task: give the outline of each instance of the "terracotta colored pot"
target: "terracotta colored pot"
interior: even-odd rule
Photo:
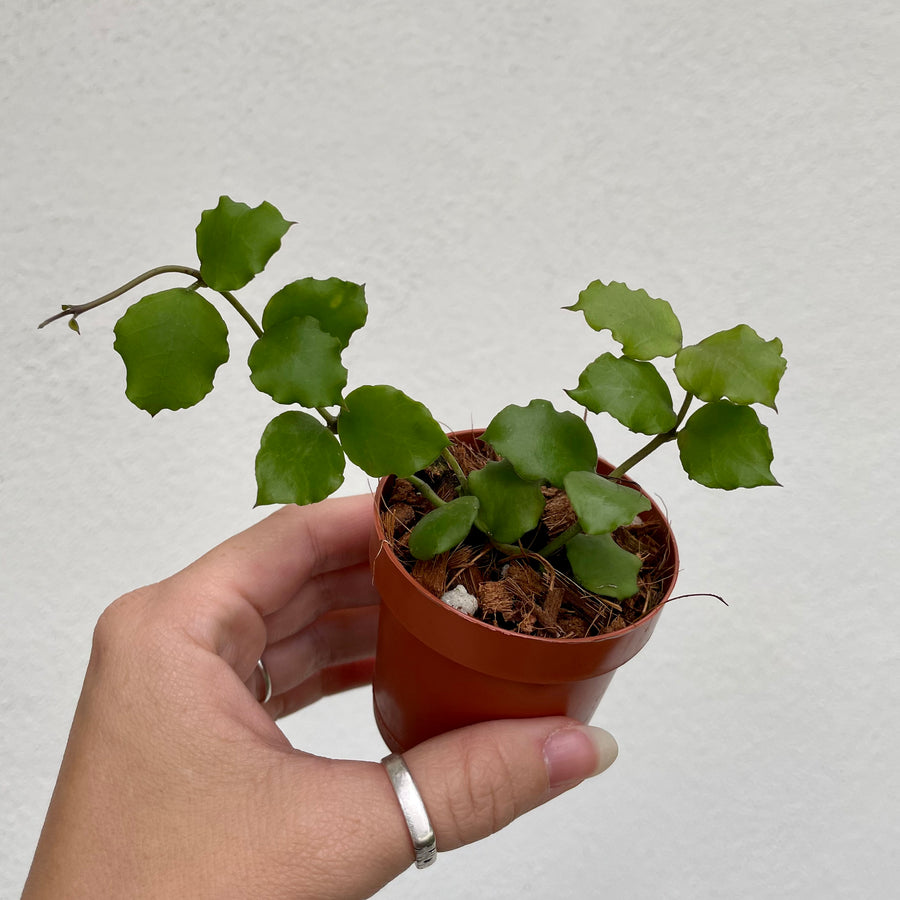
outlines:
[[[502,718],[565,715],[588,723],[617,669],[630,659],[647,643],[676,580],[673,573],[661,603],[639,621],[622,630],[605,635],[576,639],[556,639],[517,634],[475,619],[448,606],[422,587],[404,568],[388,546],[378,513],[385,490],[392,484],[392,476],[380,482],[375,495],[375,525],[370,544],[370,556],[375,586],[381,598],[373,691],[376,722],[389,749],[399,753],[435,735],[481,721]],[[674,573],[678,570],[677,547],[666,523]],[[454,433],[455,439],[474,442],[481,430]],[[667,521],[650,497],[652,512],[643,514]],[[600,460],[597,470],[606,475],[612,467]]]

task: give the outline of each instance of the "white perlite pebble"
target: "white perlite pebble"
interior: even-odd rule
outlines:
[[[456,609],[468,615],[472,615],[477,611],[478,607],[477,599],[473,596],[461,585],[457,585],[456,587],[442,595],[441,600]]]

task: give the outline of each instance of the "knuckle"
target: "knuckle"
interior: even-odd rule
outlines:
[[[500,745],[492,741],[472,741],[462,747],[460,765],[456,768],[459,778],[457,784],[452,787],[449,796],[449,813],[460,840],[468,842],[498,831],[515,819],[520,812],[515,793],[516,782],[514,769]]]
[[[305,669],[308,676],[320,671],[330,665],[333,657],[332,645],[318,620],[305,629],[305,641],[307,648]]]
[[[124,644],[134,641],[141,632],[140,624],[145,610],[150,602],[150,588],[140,588],[124,595],[108,606],[100,615],[94,628],[92,639],[92,655],[96,661],[101,661]]]
[[[320,574],[311,579],[310,584],[312,588],[310,593],[314,598],[310,605],[309,618],[314,621],[332,609],[337,599],[332,583],[332,578],[327,574]]]
[[[109,648],[117,642],[122,633],[126,629],[136,607],[140,602],[140,591],[135,591],[122,596],[107,607],[101,614],[94,628],[93,637],[94,646],[100,649]]]
[[[301,507],[301,512],[305,514],[301,520],[302,526],[302,539],[300,543],[305,549],[312,563],[312,573],[319,574],[320,564],[328,555],[318,530],[314,525],[314,518],[304,513],[305,509]]]

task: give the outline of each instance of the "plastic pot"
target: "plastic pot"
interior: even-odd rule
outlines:
[[[643,515],[657,517],[666,527],[673,572],[661,602],[643,618],[620,631],[588,638],[558,639],[519,634],[488,624],[455,610],[432,595],[410,575],[390,549],[378,515],[385,490],[392,484],[393,475],[380,481],[375,497],[375,524],[369,548],[374,584],[381,598],[373,689],[375,719],[383,738],[392,752],[402,752],[437,734],[482,721],[501,718],[565,715],[588,723],[616,671],[648,642],[667,598],[671,595],[678,569],[677,546],[663,514],[651,497],[652,511]],[[450,436],[472,444],[481,431],[465,431]],[[606,475],[612,467],[600,460],[597,470]]]

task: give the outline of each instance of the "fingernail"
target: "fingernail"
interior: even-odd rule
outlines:
[[[543,753],[551,788],[574,784],[602,772],[612,765],[618,754],[618,746],[612,735],[603,729],[591,726],[573,726],[556,731],[548,737],[544,744]]]

